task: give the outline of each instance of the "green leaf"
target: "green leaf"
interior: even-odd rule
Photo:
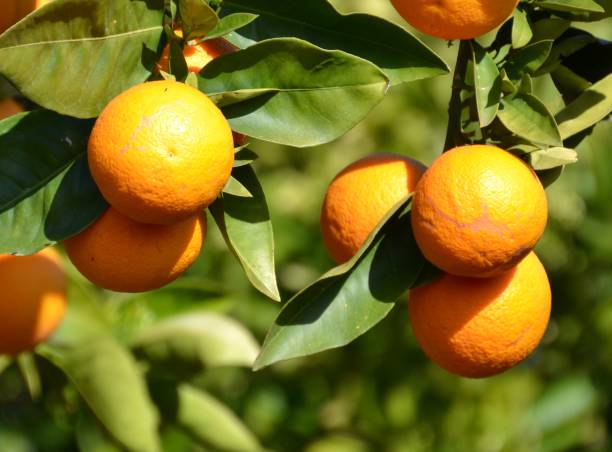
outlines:
[[[519,9],[515,9],[513,16],[513,21],[511,37],[512,43],[512,47],[516,49],[523,47],[529,43],[533,36],[533,32],[532,31],[525,11]]]
[[[520,80],[523,73],[527,73],[532,74],[540,68],[546,61],[551,51],[553,40],[547,40],[534,43],[524,47],[511,55],[508,59],[505,69],[511,80]]]
[[[498,112],[498,117],[505,127],[518,136],[537,143],[554,146],[561,145],[561,137],[556,123],[554,118],[543,103],[533,95],[522,93],[517,93],[503,98],[501,104],[502,108]]]
[[[202,40],[203,41],[220,37],[245,26],[257,19],[259,15],[247,13],[234,13],[226,16],[220,19],[215,27],[206,33]]]
[[[41,394],[41,377],[35,362],[34,356],[30,353],[22,353],[16,357],[18,367],[26,383],[30,397],[34,400],[37,400]]]
[[[13,359],[11,357],[4,355],[0,355],[0,375],[13,363]]]
[[[561,136],[564,140],[579,132],[584,130],[595,124],[607,116],[612,112],[612,73],[606,77],[593,85],[586,90],[572,102],[557,114],[556,119],[559,125]]]
[[[201,446],[217,451],[230,452],[253,452],[262,450],[256,438],[230,409],[204,391],[187,384],[172,385],[162,382],[153,382],[152,386],[157,397],[157,401],[166,421],[186,433],[193,441]]]
[[[258,155],[254,152],[247,148],[241,148],[235,153],[233,166],[234,168],[251,164],[254,161],[258,158]]]
[[[0,253],[31,254],[54,242],[62,240],[81,231],[95,220],[108,207],[90,175],[86,159],[86,144],[92,124],[90,120],[81,120],[60,115],[50,111],[40,110],[13,116],[0,122]]]
[[[80,451],[95,452],[122,452],[111,440],[108,436],[101,428],[94,418],[87,413],[80,413],[78,420],[75,427],[75,438]]]
[[[233,177],[244,186],[251,197],[225,193],[210,206],[210,210],[229,248],[238,260],[254,287],[273,300],[280,301],[280,296],[277,286],[274,262],[274,249],[273,230],[264,193],[251,166],[246,165],[235,168],[232,173]]]
[[[217,58],[208,64],[198,76],[200,89],[212,97],[247,90],[250,96],[247,100],[226,106],[223,110],[233,129],[240,133],[264,140],[298,147],[313,146],[334,140],[359,123],[384,96],[389,85],[388,79],[376,66],[362,59],[340,51],[327,51],[297,39],[273,39]]]
[[[186,40],[191,40],[203,36],[216,27],[219,21],[216,13],[208,4],[205,0],[178,0],[180,18],[184,34]]]
[[[530,164],[534,170],[546,170],[574,163],[578,161],[578,157],[575,150],[562,147],[553,147],[534,151],[528,154],[529,158]]]
[[[365,14],[340,14],[327,0],[288,0],[280,1],[258,0],[223,0],[223,12],[246,12],[260,15],[258,20],[238,32],[240,39],[236,42],[241,48],[263,40],[278,37],[297,37],[329,50],[341,50],[361,57],[371,61],[380,67],[394,84],[442,75],[449,71],[447,64],[424,44],[406,30],[381,18]]]
[[[72,116],[83,118],[95,117],[111,99],[129,87],[144,81],[149,77],[157,59],[157,48],[161,37],[164,8],[164,0],[100,0],[93,2],[55,1],[34,12],[0,36],[0,72],[15,84],[24,95],[43,107]]]
[[[143,452],[156,452],[161,450],[157,431],[158,415],[149,397],[145,381],[129,350],[119,344],[93,309],[85,309],[76,303],[71,303],[62,325],[49,342],[39,347],[37,351],[65,373],[107,431],[125,450]]]
[[[571,21],[554,17],[552,18],[545,18],[536,22],[532,25],[533,37],[533,41],[536,42],[546,40],[554,40],[560,37],[571,25]]]
[[[390,311],[399,297],[417,281],[425,262],[412,236],[410,224],[410,213],[407,209],[409,201],[400,204],[387,215],[355,256],[346,263],[329,271],[318,280],[301,291],[286,303],[268,333],[261,352],[254,365],[256,370],[283,360],[309,355],[348,344],[380,322]]]
[[[251,366],[260,348],[252,335],[241,325],[230,318],[216,314],[200,312],[193,312],[170,317],[155,324],[139,333],[132,343],[133,350],[136,356],[149,362],[158,373],[177,375],[191,375],[208,367],[229,366]]]
[[[601,13],[605,12],[603,7],[593,0],[538,0],[533,4],[544,9],[554,11],[582,13],[584,12]]]
[[[495,118],[498,110],[501,93],[501,79],[499,71],[496,65],[489,54],[474,41],[472,44],[472,55],[474,75],[475,95],[480,127],[485,127],[491,124]]]

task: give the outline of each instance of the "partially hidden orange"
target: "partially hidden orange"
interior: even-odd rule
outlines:
[[[336,263],[341,263],[350,259],[358,250],[378,224],[394,205],[410,194],[426,168],[423,164],[410,158],[390,153],[376,153],[354,162],[341,171],[333,180],[327,190],[322,208],[320,222],[322,235],[327,249]]]
[[[100,287],[119,292],[142,292],[157,289],[171,282],[189,268],[199,255],[205,239],[206,229],[205,218],[201,213],[171,225],[158,225],[135,222],[110,207],[98,220],[82,232],[66,240],[64,244],[70,260],[81,273],[92,282]]]
[[[93,177],[106,200],[117,210],[136,221],[159,224],[169,224],[192,216],[206,207],[216,199],[230,176],[234,157],[232,132],[223,114],[207,96],[193,87],[175,81],[163,80],[139,84],[127,90],[112,100],[104,109],[95,123],[88,144],[88,159]]]
[[[545,270],[536,255],[532,251],[517,266],[500,275],[490,278],[468,278],[446,274],[435,282],[411,290],[408,303],[411,323],[416,339],[426,354],[437,364],[451,373],[473,378],[488,377],[502,372],[518,364],[531,354],[540,342],[547,328],[551,307],[551,295],[549,283]]]
[[[33,255],[26,256],[0,255],[0,333],[0,354],[14,355],[31,350],[38,344],[46,340],[56,329],[62,320],[67,307],[66,280],[60,257],[54,249],[47,248]]]
[[[544,231],[547,221],[547,199],[542,185],[533,170],[521,159],[497,147],[486,145],[470,145],[456,148],[448,151],[435,160],[416,186],[412,206],[411,220],[413,232],[420,249],[428,260],[446,272],[462,276],[479,277],[489,277],[511,268],[532,250]]]

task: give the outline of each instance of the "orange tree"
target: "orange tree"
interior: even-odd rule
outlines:
[[[303,148],[334,141],[361,121],[387,95],[390,86],[448,73],[447,64],[405,28],[367,14],[340,14],[324,0],[274,2],[270,0],[101,0],[94,2],[55,0],[35,11],[0,35],[1,96],[17,96],[29,110],[0,121],[0,253],[28,255],[77,235],[95,223],[109,207],[90,174],[86,148],[96,118],[113,98],[136,84],[162,78],[183,82],[205,93],[222,112],[234,132],[258,140]],[[100,294],[77,278],[72,286],[67,315],[58,331],[32,354],[15,358],[34,393],[38,386],[35,362],[58,370],[76,391],[72,406],[87,406],[76,433],[84,450],[91,434],[111,438],[125,450],[160,451],[159,424],[172,425],[186,432],[197,443],[221,450],[259,450],[258,440],[220,402],[190,383],[194,375],[216,366],[249,366],[256,370],[290,358],[305,356],[348,344],[384,319],[406,291],[438,278],[441,271],[425,260],[410,231],[410,194],[387,213],[353,257],[285,301],[261,348],[238,322],[221,315],[194,309],[188,299],[181,307],[168,307],[162,294],[152,294],[146,307],[98,302]],[[459,38],[453,82],[445,149],[468,144],[491,144],[512,152],[531,167],[545,186],[555,182],[565,165],[577,160],[574,148],[612,109],[612,76],[606,66],[596,64],[606,58],[607,44],[574,26],[576,22],[599,20],[611,12],[592,0],[534,1],[518,3],[511,14],[486,23],[487,34],[446,35],[458,24],[424,31],[448,39]],[[236,143],[232,173],[219,196],[208,208],[228,247],[255,288],[272,300],[281,301],[275,275],[273,231],[263,191],[251,164],[257,157],[248,144]],[[238,50],[220,55],[195,74],[185,60],[184,46],[223,37]],[[171,289],[183,294],[194,289],[187,278]],[[395,1],[400,13],[421,4]],[[406,16],[418,28],[425,19]],[[13,358],[2,359],[2,368],[11,364]]]

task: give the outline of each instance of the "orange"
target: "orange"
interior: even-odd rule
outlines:
[[[157,289],[169,283],[181,275],[198,257],[204,242],[206,231],[205,218],[200,214],[171,225],[158,225],[135,222],[110,207],[98,220],[82,232],[65,241],[65,247],[70,259],[77,269],[94,284],[107,289],[122,292],[142,292]]]
[[[236,51],[239,48],[222,38],[216,38],[196,43],[190,40],[183,48],[183,54],[185,58],[189,72],[198,73],[211,61],[219,56]],[[158,64],[158,68],[168,73],[169,67],[169,50],[170,46],[166,45]],[[176,33],[182,37],[182,30],[176,30]]]
[[[418,30],[429,35],[448,40],[461,39],[471,39],[492,30],[509,18],[519,0],[391,0],[394,7],[403,18]]]
[[[0,328],[0,354],[14,355],[33,349],[36,345],[45,340],[53,333],[63,318],[67,305],[65,273],[58,253],[50,247],[30,256],[0,255]]]
[[[192,216],[213,202],[220,193],[230,175],[234,157],[232,132],[222,113],[207,96],[198,90],[182,83],[164,80],[136,85],[113,99],[104,109],[94,125],[88,144],[88,158],[93,177],[105,198],[113,207],[136,221],[159,224],[169,224]]]
[[[0,101],[0,120],[4,119],[11,116],[24,111],[23,107],[16,101],[12,98],[8,98]]]
[[[0,34],[20,20],[33,10],[53,0],[3,0],[0,9]]]
[[[358,250],[377,225],[394,205],[411,193],[426,167],[417,161],[403,156],[387,153],[377,153],[359,160],[349,165],[336,176],[327,190],[322,209],[320,221],[323,238],[326,246],[334,261],[339,264],[349,260]]]
[[[448,273],[464,276],[485,277],[497,274],[512,267],[530,252],[544,231],[547,220],[547,201],[543,187],[534,172],[519,158],[494,146],[482,145],[473,145],[455,148],[445,153],[435,161],[417,184],[413,199],[411,219],[414,236],[425,257],[432,263]]]
[[[462,376],[475,378],[491,376],[502,372],[521,362],[537,347],[547,328],[551,307],[551,293],[546,271],[533,251],[525,257],[517,266],[498,276],[486,279],[462,277],[446,274],[433,283],[410,290],[409,307],[410,318],[416,339],[430,359],[448,371]]]

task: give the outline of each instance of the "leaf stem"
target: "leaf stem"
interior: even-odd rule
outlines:
[[[462,131],[461,118],[462,109],[461,100],[461,92],[464,86],[464,81],[469,59],[471,54],[470,47],[470,42],[466,40],[461,40],[460,43],[455,67],[453,75],[451,99],[450,99],[448,112],[449,118],[444,148],[444,151],[454,147],[465,143]]]

